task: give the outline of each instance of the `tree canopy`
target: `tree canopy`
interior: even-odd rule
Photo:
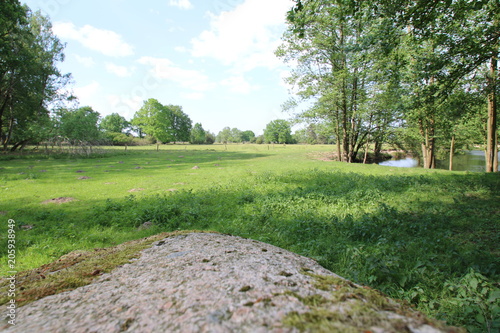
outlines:
[[[158,142],[166,143],[173,142],[185,142],[189,141],[191,132],[192,122],[188,115],[182,111],[182,107],[173,105],[163,105],[155,99],[151,98],[144,102],[144,103],[140,110],[136,112],[131,122],[135,126],[139,129],[139,131],[148,135]]]
[[[498,92],[498,62],[500,27],[500,4],[498,0],[472,1],[463,0],[447,1],[372,0],[368,1],[350,0],[296,0],[287,17],[288,28],[283,37],[283,44],[276,50],[276,55],[294,66],[288,81],[294,88],[296,98],[284,104],[287,109],[295,109],[302,101],[311,100],[312,106],[297,114],[297,118],[311,122],[322,122],[329,125],[337,143],[337,154],[340,160],[348,162],[359,160],[358,151],[370,142],[375,142],[375,152],[380,149],[382,142],[395,140],[421,158],[423,166],[429,168],[435,167],[436,151],[445,147],[461,133],[450,129],[450,119],[465,126],[478,123],[464,120],[480,116],[470,108],[462,108],[456,102],[458,97],[467,102],[481,94],[488,105],[483,114],[488,161],[488,170],[492,171],[497,148],[496,96]],[[481,85],[476,82],[478,78],[483,80]]]
[[[288,143],[292,143],[292,140],[290,123],[286,120],[278,119],[268,123],[264,131],[264,138],[266,142],[271,143],[281,143],[283,144]]]
[[[111,114],[106,116],[101,120],[100,124],[100,128],[107,132],[122,133],[130,126],[130,123],[122,116],[121,116],[117,113],[113,113]]]

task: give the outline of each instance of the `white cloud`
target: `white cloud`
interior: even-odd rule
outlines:
[[[259,89],[259,87],[255,85],[251,85],[243,76],[233,76],[229,78],[222,81],[221,83],[223,86],[227,86],[231,92],[246,94]]]
[[[74,93],[82,104],[88,104],[89,102],[95,95],[100,89],[101,85],[96,81],[92,81],[91,83],[85,86],[74,88]]]
[[[192,9],[193,7],[193,6],[190,1],[191,0],[169,0],[169,5],[183,9]]]
[[[93,67],[95,64],[95,62],[93,58],[91,57],[84,57],[77,55],[75,55],[76,60],[81,64],[86,67],[89,68]]]
[[[86,47],[92,50],[97,51],[105,55],[115,57],[122,57],[132,55],[134,55],[133,46],[124,42],[122,36],[110,30],[99,29],[89,25],[86,25],[81,28],[77,28],[73,23],[67,22],[56,22],[53,26],[54,33],[63,39],[76,40]]]
[[[135,112],[139,110],[142,106],[144,101],[140,96],[129,96],[107,95],[107,102],[111,107],[112,112],[118,113],[123,116],[127,119],[132,119]]]
[[[231,11],[225,11],[218,15],[209,14],[211,18],[210,29],[202,32],[198,37],[191,40],[192,50],[192,55],[198,57],[211,57],[220,61],[224,64],[233,66],[233,71],[242,72],[261,66],[271,68],[278,66],[281,62],[274,56],[274,51],[280,43],[280,38],[284,30],[285,14],[293,5],[292,0],[246,0]]]
[[[106,67],[107,71],[118,76],[119,77],[127,77],[132,75],[132,72],[127,67],[123,66],[116,65],[112,63],[106,63]]]
[[[183,53],[184,53],[188,50],[183,46],[176,46],[178,47],[174,47],[174,49],[176,52]]]
[[[208,76],[198,71],[179,68],[172,62],[168,59],[163,58],[143,57],[138,60],[141,64],[152,66],[151,74],[157,78],[169,80],[179,84],[182,87],[197,91],[207,91],[214,88],[215,84],[210,82]]]

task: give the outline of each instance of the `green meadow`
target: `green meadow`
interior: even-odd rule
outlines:
[[[317,260],[321,265],[350,280],[378,289],[392,297],[409,303],[433,317],[475,332],[497,332],[500,328],[500,178],[498,173],[474,173],[388,167],[334,162],[325,159],[334,146],[278,145],[164,145],[145,147],[108,147],[89,157],[58,155],[0,156],[0,236],[1,272],[8,272],[7,251],[8,219],[16,221],[17,271],[30,270],[53,261],[72,251],[108,247],[160,233],[181,230],[211,230],[261,240]],[[149,228],[140,227],[151,221]]]

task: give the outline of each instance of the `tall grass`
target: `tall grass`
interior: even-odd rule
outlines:
[[[400,169],[376,166],[349,165],[307,158],[330,147],[274,147],[242,145],[205,147],[178,147],[158,152],[138,150],[125,155],[110,155],[102,158],[97,168],[95,160],[43,160],[30,169],[36,178],[18,175],[18,171],[28,169],[33,161],[19,160],[7,161],[0,175],[3,179],[0,190],[9,194],[10,203],[1,202],[0,211],[7,212],[3,219],[13,218],[19,222],[18,243],[20,268],[27,269],[45,263],[73,250],[107,246],[165,231],[192,229],[209,229],[265,241],[315,259],[325,267],[351,280],[377,288],[392,297],[412,303],[419,309],[450,324],[465,326],[472,332],[494,331],[500,329],[499,248],[499,218],[500,178],[495,174],[469,173]],[[59,205],[41,205],[41,201],[51,197],[72,196],[79,200]],[[6,222],[2,226],[0,248],[5,259],[6,248]],[[85,171],[92,179],[79,180],[75,170]],[[152,229],[138,230],[145,222],[152,222]],[[22,229],[22,224],[35,226],[29,230]],[[135,187],[144,191],[127,192]],[[43,167],[47,172],[36,172]]]

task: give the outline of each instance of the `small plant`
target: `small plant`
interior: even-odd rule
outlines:
[[[455,319],[468,329],[470,333],[479,332],[486,332],[491,333],[500,331],[500,290],[498,283],[494,284],[485,277],[471,268],[468,273],[458,280],[450,281],[445,283],[445,289],[439,312],[449,315],[455,316]]]

